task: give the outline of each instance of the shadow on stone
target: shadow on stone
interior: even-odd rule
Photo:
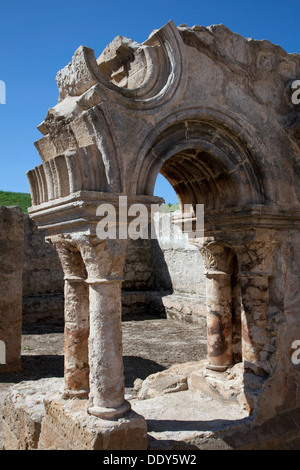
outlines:
[[[125,387],[130,388],[134,386],[134,381],[138,378],[143,380],[152,374],[165,370],[165,367],[151,360],[145,359],[141,357],[135,356],[123,356],[124,367],[125,381]]]
[[[148,450],[195,450],[199,451],[198,447],[192,444],[186,442],[173,440],[159,440],[149,435],[148,436]]]
[[[38,380],[42,378],[57,377],[63,377],[64,373],[64,356],[60,355],[39,355],[31,356],[21,356],[22,370],[18,373],[9,373],[1,374],[0,379],[2,383],[18,383],[22,381]]]
[[[165,313],[159,314],[155,312],[154,313],[150,312],[146,314],[136,314],[138,313],[127,314],[123,317],[122,318],[122,322],[132,321],[136,321],[139,322],[152,320],[167,319]]]
[[[164,432],[193,431],[193,432],[200,431],[220,431],[229,427],[229,426],[241,424],[245,423],[245,421],[249,421],[249,417],[237,420],[217,419],[201,421],[185,420],[147,420],[148,432]]]
[[[22,327],[22,335],[34,335],[53,334],[64,333],[64,322],[62,321],[57,321],[53,322],[48,322],[24,323]]]

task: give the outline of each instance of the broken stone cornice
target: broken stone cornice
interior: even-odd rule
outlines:
[[[116,100],[130,107],[133,102],[135,106],[142,108],[155,105],[168,98],[169,93],[179,80],[181,75],[180,70],[183,59],[180,46],[181,40],[177,29],[172,21],[171,21],[158,30],[146,41],[142,45],[132,46],[138,43],[126,38],[118,37],[118,41],[122,41],[124,48],[143,51],[146,69],[145,80],[135,88],[129,89],[115,85],[101,69],[105,70],[105,64],[101,55],[97,62],[93,50],[83,46],[80,46],[75,53],[71,62],[57,74],[57,82],[60,93],[59,102],[63,101],[68,96],[79,96],[86,92],[93,86],[97,84],[101,87],[104,99],[112,91]]]
[[[251,50],[255,49],[261,52],[271,52],[279,58],[287,58],[295,60],[298,66],[300,67],[300,54],[295,52],[289,53],[281,46],[273,43],[269,40],[265,39],[258,40],[251,37],[247,38],[231,30],[223,24],[215,24],[208,26],[194,25],[193,27],[179,26],[178,28],[181,33],[186,31],[192,33],[201,40],[203,36],[203,43],[208,49],[226,52],[224,48],[226,40],[229,38],[238,44],[247,47]],[[228,55],[228,51],[223,56],[233,57]],[[207,37],[211,37],[211,41],[207,41]],[[204,40],[206,35],[206,41]],[[239,61],[237,56],[236,59]]]

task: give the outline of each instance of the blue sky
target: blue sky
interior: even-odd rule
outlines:
[[[69,63],[76,49],[82,44],[95,50],[96,58],[100,55],[106,45],[118,35],[126,36],[138,42],[145,41],[153,29],[158,29],[171,19],[178,25],[184,23],[191,27],[195,24],[206,26],[223,23],[232,30],[246,37],[257,39],[267,39],[281,46],[288,52],[300,52],[300,0],[253,0],[249,2],[238,0],[216,0],[212,1],[194,0],[153,0],[146,2],[132,0],[64,1],[53,0],[46,2],[28,0],[27,2],[20,1],[0,2],[0,79],[6,83],[6,105],[0,104],[0,190],[30,192],[25,172],[42,163],[33,143],[42,136],[35,127],[45,118],[48,108],[57,104],[58,92],[55,79],[57,71]],[[165,198],[166,202],[175,202],[178,198],[162,177],[157,180],[155,193]]]

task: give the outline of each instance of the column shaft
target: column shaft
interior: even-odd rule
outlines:
[[[223,370],[232,364],[232,306],[231,283],[231,275],[226,273],[206,273],[206,294],[207,316],[207,330],[208,352],[208,368],[216,370]]]
[[[99,281],[90,281],[89,289],[90,307],[90,327],[89,350],[90,380],[90,392],[89,399],[91,407],[87,410],[90,414],[109,419],[114,419],[122,415],[130,408],[130,404],[124,400],[124,370],[122,352],[121,295],[121,280],[101,280]]]
[[[87,396],[89,388],[88,340],[89,336],[89,310],[88,287],[84,281],[80,279],[65,279],[65,334],[64,338],[65,344],[64,353],[65,355],[64,362],[65,396]]]

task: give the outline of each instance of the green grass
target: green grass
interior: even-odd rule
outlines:
[[[32,206],[31,202],[31,198],[30,194],[26,193],[21,193],[4,191],[0,191],[0,206],[17,206],[21,207],[21,208],[24,213],[28,213],[28,207]]]
[[[0,206],[17,206],[21,207],[21,208],[24,213],[28,213],[28,209],[31,205],[31,198],[30,194],[26,193],[21,193],[4,191],[0,191]],[[173,212],[179,209],[179,204],[174,204],[168,203],[170,204],[164,204],[162,208],[162,212]]]
[[[162,208],[162,212],[173,212],[180,209],[180,208],[179,204],[175,204],[167,203],[169,204],[164,204]]]

